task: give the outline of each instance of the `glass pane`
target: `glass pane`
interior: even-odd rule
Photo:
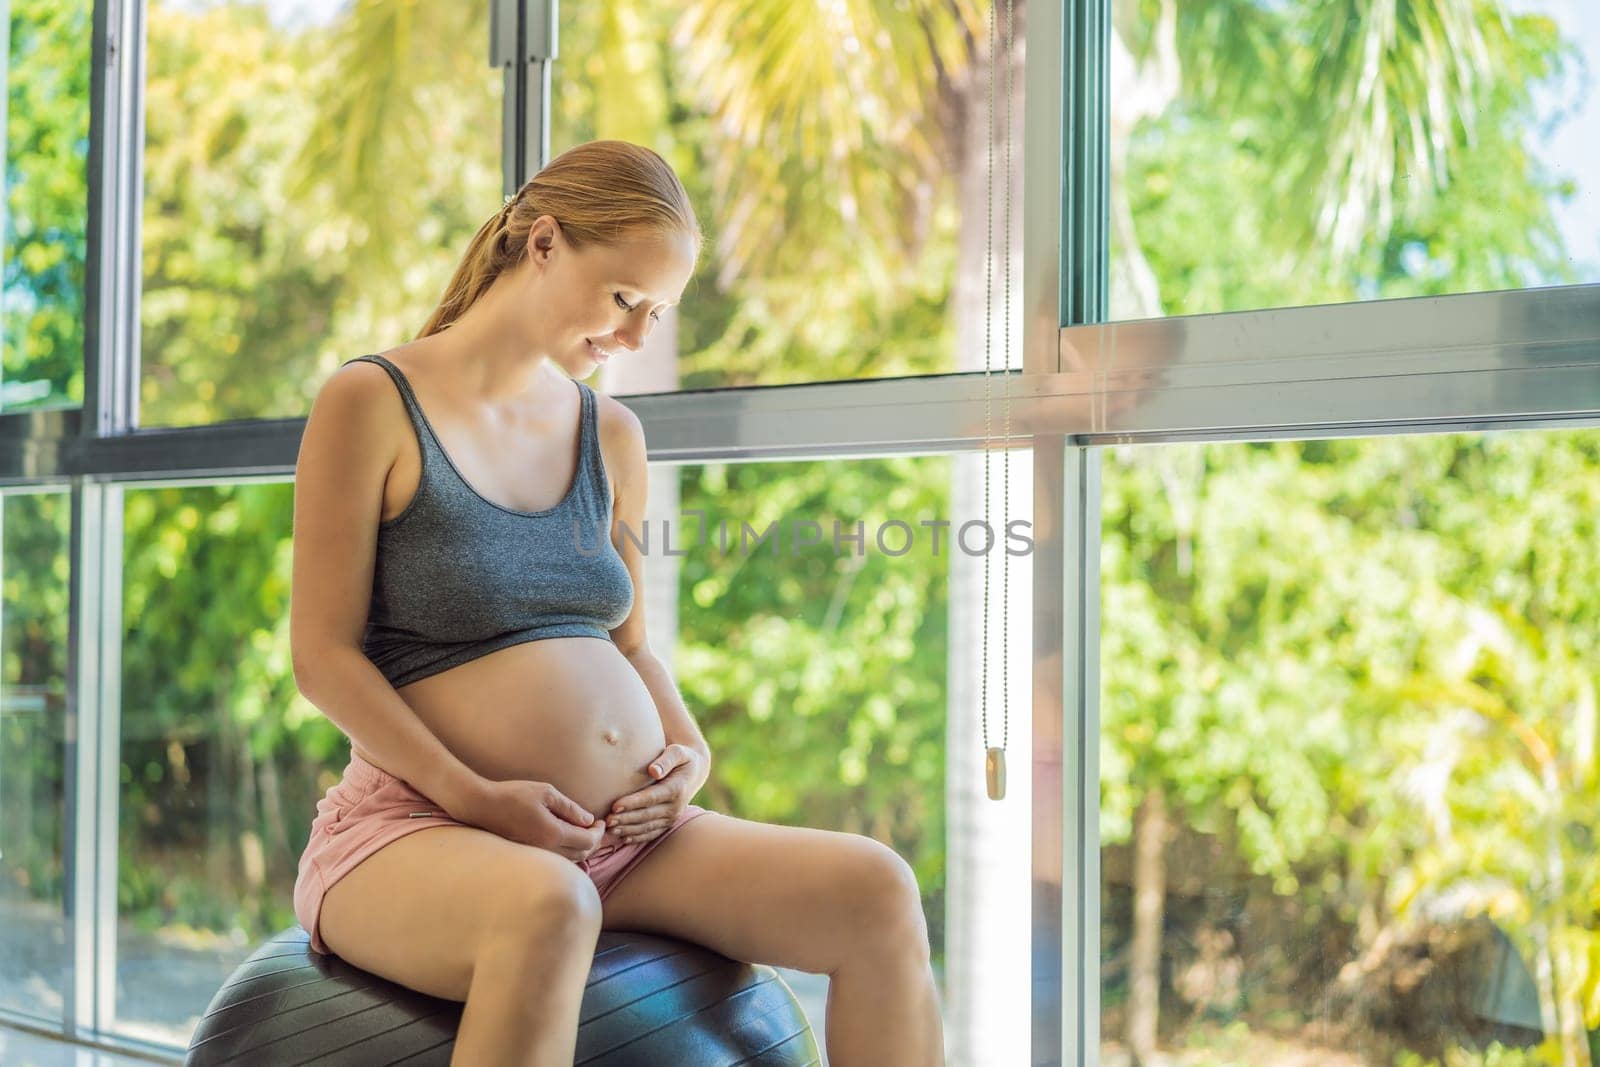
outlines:
[[[993,241],[993,329],[988,361],[996,371],[1006,366],[1003,257],[1010,232],[1012,308],[1020,309],[1023,116],[1022,5],[1012,35],[1010,229],[1005,227],[1005,145],[993,146],[992,237],[987,213],[990,52],[985,7],[970,3],[749,5],[707,0],[643,0],[629,5],[563,4],[559,7],[561,52],[553,73],[551,158],[584,141],[614,138],[647,145],[671,163],[689,193],[706,240],[696,275],[638,352],[626,351],[599,369],[604,390],[617,395],[949,373],[984,369],[985,248]],[[1005,130],[1006,70],[996,71],[993,130]],[[1020,310],[1011,315],[1010,366],[1022,367]],[[996,34],[1005,55],[1004,7]]]
[[[640,539],[651,640],[712,747],[715,765],[697,804],[752,820],[844,830],[875,837],[903,855],[918,875],[951,1049],[1003,1029],[1027,1040],[1029,951],[1028,781],[1031,508],[1020,487],[1031,483],[1029,455],[1011,457],[1009,500],[1003,500],[1005,464],[992,458],[992,531],[1008,516],[1011,538],[989,546],[984,527],[982,464],[974,455],[655,468]],[[297,691],[288,655],[292,488],[281,483],[129,490],[126,505],[117,1027],[147,1039],[185,1044],[213,991],[261,939],[296,924],[291,891],[318,800],[337,781],[351,751],[348,737]],[[784,969],[821,1042],[826,1034],[827,975]],[[1007,798],[999,804],[982,797],[984,740],[1013,752]],[[990,563],[988,676],[983,676],[984,560]],[[474,661],[474,693],[481,693],[490,656]]]
[[[65,790],[66,746],[66,701],[70,496],[60,490],[9,492],[0,497],[0,693],[0,1006],[31,1016],[55,1029],[61,1021],[71,963],[66,922]]]
[[[0,257],[4,257],[0,310],[0,412],[81,406],[83,395],[82,373],[92,15],[92,0],[8,0],[0,6],[0,59],[4,64],[6,103],[0,130],[5,162],[4,201],[0,206]]]
[[[303,416],[320,382],[351,356],[386,349],[413,338],[431,312],[486,204],[500,202],[501,73],[488,65],[487,3],[431,0],[404,5],[228,0],[152,0],[149,6],[143,225],[141,425],[188,425],[235,419]]]
[[[1600,100],[1592,75],[1600,54],[1600,8],[1583,0],[1446,0],[1398,5],[1302,0],[1262,3],[1233,0],[1118,0],[1112,37],[1111,318],[1128,319],[1600,281]]]
[[[715,766],[700,803],[745,819],[863,833],[889,845],[912,865],[922,891],[950,1063],[978,1062],[980,1047],[1006,1063],[1025,1060],[1030,1020],[1030,692],[1032,508],[1016,485],[1031,485],[1031,454],[1012,455],[1009,509],[1002,512],[1003,462],[991,458],[992,506],[985,533],[982,460],[974,455],[699,465],[654,470],[646,526],[653,549],[644,553],[646,588],[675,591],[677,611],[657,610],[650,645],[675,650],[669,667],[708,740]],[[802,1002],[820,1045],[825,1042],[827,979],[780,967]],[[1011,752],[1007,797],[998,803],[984,796],[984,744]]]
[[[117,1029],[131,1036],[184,1048],[216,988],[264,938],[293,925],[292,887],[317,795],[328,783],[318,776],[328,742],[325,722],[294,685],[288,642],[293,487],[285,482],[126,490],[125,507],[116,1005]]]
[[[1453,1064],[1594,1063],[1600,932],[1594,814],[1600,801],[1596,664],[1600,662],[1600,428],[1271,443],[1113,447],[1104,453],[1101,628],[1102,1054],[1108,1065],[1181,1056],[1184,1063]]]

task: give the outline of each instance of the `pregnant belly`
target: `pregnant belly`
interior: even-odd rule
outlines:
[[[612,642],[590,637],[562,637],[515,644],[398,689],[401,696],[459,760],[489,780],[524,779],[549,783],[598,819],[606,816],[617,799],[652,783],[647,767],[666,745],[660,714],[640,676]],[[615,841],[608,830],[601,844]]]

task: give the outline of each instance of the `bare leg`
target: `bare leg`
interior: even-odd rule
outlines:
[[[476,962],[451,1061],[451,1067],[494,1064],[509,1067],[569,1067],[573,1063],[581,1002],[600,928],[598,911],[586,919],[572,916],[546,935],[511,937],[484,952]]]
[[[940,999],[932,969],[925,951],[908,956],[889,954],[860,955],[831,973],[826,1012],[826,1043],[830,1067],[942,1067],[945,1061]]]
[[[764,824],[710,812],[686,824],[611,892],[605,903],[607,928],[645,928],[710,947],[728,957],[831,976],[826,1013],[827,1049],[832,1067],[930,1067],[944,1064],[941,1006],[931,965],[927,925],[914,872],[903,858],[875,839],[827,830]]]

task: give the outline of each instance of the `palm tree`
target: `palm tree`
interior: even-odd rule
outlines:
[[[1181,107],[1189,113],[1248,123],[1250,139],[1263,141],[1262,151],[1281,181],[1252,194],[1272,198],[1282,211],[1275,220],[1287,242],[1304,248],[1303,264],[1342,274],[1366,238],[1389,232],[1399,199],[1419,203],[1438,195],[1450,181],[1452,160],[1475,135],[1482,92],[1517,49],[1509,16],[1497,0],[1434,0],[1396,5],[1386,0],[1339,0],[1329,3],[1262,4],[1252,0],[1112,0],[1111,212],[1113,235],[1113,318],[1138,318],[1162,315],[1160,293],[1139,243],[1125,184],[1130,138],[1138,124]]]

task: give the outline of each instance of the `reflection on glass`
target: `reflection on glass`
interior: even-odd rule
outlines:
[[[0,129],[5,172],[0,218],[0,412],[82,405],[83,336],[92,0],[11,0],[0,6],[0,53],[7,97]]]
[[[62,491],[8,492],[0,497],[0,684],[0,1005],[55,1027],[61,1019],[70,964],[66,924],[65,877],[66,666],[68,601],[69,496]]]
[[[707,240],[697,275],[641,352],[602,368],[599,379],[612,394],[842,380],[983,370],[984,340],[989,54],[984,8],[969,3],[742,5],[715,0],[645,0],[627,5],[561,4],[561,56],[553,70],[551,155],[594,138],[620,138],[651,146],[673,165],[690,195]],[[1013,306],[1021,293],[1022,27],[1019,5],[1012,54],[1011,253]],[[989,358],[995,370],[1006,366],[1001,255],[1006,247],[1004,147],[993,146],[994,334]],[[996,71],[995,130],[1004,129],[1006,70]],[[1022,320],[1013,315],[1010,364],[1021,368]]]
[[[1592,70],[1600,56],[1600,9],[1579,0],[1449,0],[1393,6],[1354,0],[1235,3],[1230,0],[1116,0],[1111,45],[1111,317],[1125,319],[1600,281],[1600,95],[1593,90]]]
[[[1324,441],[1110,448],[1103,468],[1101,817],[1102,862],[1101,1063],[1174,1055],[1182,1063],[1455,1064],[1588,1064],[1599,1042],[1596,896],[1600,891],[1595,833],[1600,635],[1600,429]]]
[[[412,339],[431,313],[471,236],[500,203],[501,74],[486,62],[488,4],[433,0],[404,5],[404,18],[385,4],[154,0],[149,5],[143,236],[141,425],[190,425],[235,419],[302,416],[328,373],[354,354],[383,350]]]

